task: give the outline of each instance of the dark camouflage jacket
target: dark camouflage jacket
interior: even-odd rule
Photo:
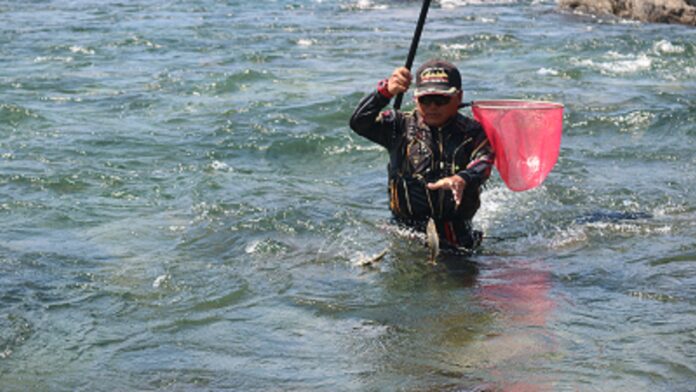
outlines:
[[[416,112],[381,111],[391,100],[376,91],[363,98],[350,119],[350,126],[358,134],[385,147],[389,151],[390,159],[388,167],[390,208],[396,218],[405,222],[414,222],[419,227],[431,216],[438,222],[468,222],[479,208],[480,202],[479,196],[481,187],[489,177],[494,158],[489,142],[480,124],[474,120],[459,114],[441,128],[431,128],[423,123]],[[460,206],[456,209],[450,190],[430,191],[424,185],[455,174],[461,176],[467,183]]]

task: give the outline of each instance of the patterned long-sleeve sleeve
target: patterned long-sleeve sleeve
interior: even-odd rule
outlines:
[[[366,138],[387,148],[389,148],[393,138],[399,116],[395,112],[391,111],[382,112],[383,108],[390,102],[390,98],[386,97],[380,91],[375,91],[362,99],[352,115],[350,119],[350,127],[358,134]]]

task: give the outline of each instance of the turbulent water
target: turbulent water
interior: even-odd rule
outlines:
[[[557,166],[542,187],[522,193],[509,192],[496,173],[488,184],[475,225],[486,232],[482,248],[471,257],[441,256],[437,266],[428,265],[426,248],[389,224],[384,150],[350,132],[347,121],[359,99],[405,60],[421,2],[376,0],[166,1],[0,1],[0,390],[112,391],[117,390],[664,390],[693,390],[696,372],[696,30],[684,26],[647,24],[559,12],[553,1],[434,1],[415,63],[442,56],[462,69],[466,100],[505,98],[559,101],[566,105],[561,153]],[[386,257],[370,267],[359,264],[386,249]]]

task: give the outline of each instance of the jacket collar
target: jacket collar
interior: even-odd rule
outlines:
[[[423,119],[417,110],[413,112],[416,114],[417,124],[421,127],[425,128],[431,131],[438,130],[446,130],[452,126],[453,124],[457,122],[457,119],[464,116],[457,112],[458,113],[451,117],[440,127],[432,127],[424,123]]]

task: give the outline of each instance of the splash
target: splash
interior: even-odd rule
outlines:
[[[657,53],[672,54],[679,54],[684,52],[685,48],[681,46],[675,45],[670,42],[666,40],[662,40],[657,42],[653,45],[653,51]]]
[[[297,45],[305,47],[308,47],[313,45],[317,42],[315,40],[309,39],[300,39],[297,41]]]
[[[70,47],[69,48],[70,52],[78,54],[92,55],[96,52],[92,49],[80,46],[75,45]]]
[[[153,288],[159,288],[166,282],[170,279],[170,276],[167,274],[166,274],[158,276],[153,282],[152,285]]]
[[[549,68],[540,68],[537,72],[538,75],[547,76],[557,76],[559,75],[559,71]]]
[[[229,169],[229,167],[226,163],[215,160],[210,164],[210,168],[216,171],[223,171]]]
[[[608,61],[595,62],[594,60],[590,59],[574,60],[575,64],[597,70],[604,74],[626,74],[635,73],[651,69],[653,62],[653,60],[643,53],[636,56],[634,55],[623,55],[613,51],[608,53],[602,58]]]
[[[383,4],[376,4],[370,0],[359,0],[355,3],[351,4],[347,6],[343,6],[340,8],[351,10],[383,10],[388,9],[388,6]]]
[[[440,0],[440,7],[447,9],[452,9],[462,7],[469,5],[489,5],[510,4],[517,3],[519,0]]]

